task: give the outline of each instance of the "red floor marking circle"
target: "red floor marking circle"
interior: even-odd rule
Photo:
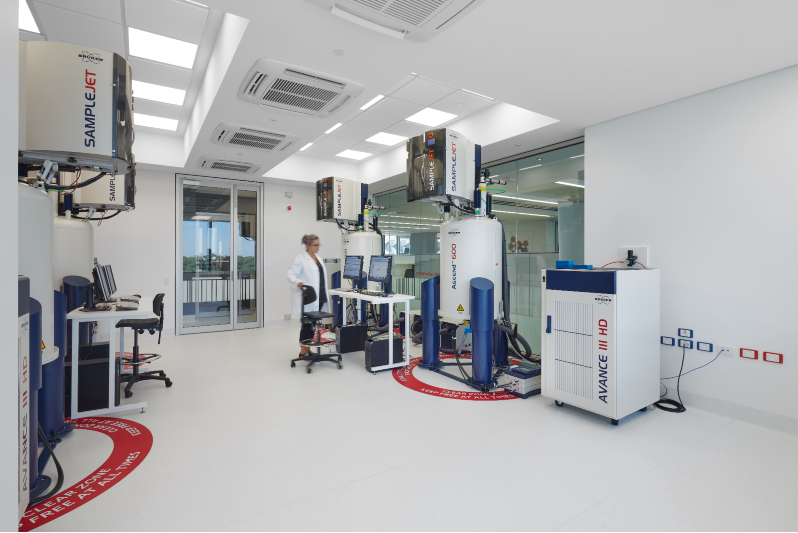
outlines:
[[[477,391],[469,392],[445,389],[424,383],[417,379],[413,373],[421,358],[413,358],[408,366],[394,369],[393,374],[396,381],[408,388],[429,395],[460,400],[481,401],[493,401],[519,399],[510,393],[500,392],[485,393]],[[440,354],[440,359],[454,358],[453,354]],[[458,371],[456,367],[447,367],[450,372],[454,373]],[[469,358],[465,354],[460,357]]]
[[[143,425],[131,421],[105,417],[81,418],[76,423],[70,420],[66,422],[74,424],[76,429],[92,430],[109,436],[113,441],[114,447],[108,459],[97,469],[84,479],[50,498],[28,509],[19,523],[19,532],[30,531],[59,517],[89,502],[109,489],[123,479],[144,460],[152,447],[153,439],[151,432]]]

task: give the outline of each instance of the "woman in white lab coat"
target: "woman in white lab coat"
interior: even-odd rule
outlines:
[[[318,235],[313,234],[302,236],[302,244],[306,246],[306,251],[295,258],[287,273],[287,278],[292,287],[292,318],[301,318],[303,310],[302,297],[302,287],[306,285],[314,288],[317,295],[316,301],[303,307],[307,311],[324,311],[329,312],[329,301],[326,290],[327,272],[322,260],[317,256],[320,246]],[[313,330],[308,326],[303,324],[299,337],[300,341],[309,339],[313,337]],[[302,346],[300,355],[306,354],[310,348]]]

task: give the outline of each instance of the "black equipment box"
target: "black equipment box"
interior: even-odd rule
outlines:
[[[79,370],[78,379],[78,408],[79,412],[108,408],[109,404],[108,399],[108,362],[109,346],[107,342],[101,343],[96,342],[92,345],[79,345],[80,356],[78,366]],[[72,365],[71,356],[69,360],[65,361],[65,417],[71,417],[71,377]],[[116,381],[114,406],[120,405],[120,360],[115,358],[116,367],[115,372]]]
[[[364,350],[365,343],[368,336],[367,324],[354,324],[336,328],[336,339],[337,349],[340,354],[360,351]]]
[[[383,366],[388,364],[388,338],[373,340],[369,339],[365,344],[365,366],[367,370],[372,371],[372,368]],[[404,338],[393,336],[393,364],[400,363],[404,360],[403,347],[404,349]]]

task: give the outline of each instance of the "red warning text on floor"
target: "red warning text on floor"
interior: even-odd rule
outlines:
[[[460,400],[481,401],[493,401],[519,399],[515,396],[502,391],[486,393],[478,391],[468,392],[441,388],[421,382],[414,375],[414,371],[418,364],[421,358],[413,358],[408,366],[397,368],[393,370],[393,375],[396,380],[407,388],[430,395],[440,397]],[[440,360],[454,358],[453,354],[440,354]],[[461,354],[461,359],[469,357]],[[448,368],[453,370],[453,366]]]
[[[107,460],[96,470],[79,482],[48,499],[28,509],[19,523],[19,531],[30,531],[59,517],[89,502],[109,489],[123,479],[144,460],[152,447],[153,437],[149,430],[143,425],[127,420],[103,417],[80,419],[76,422],[69,420],[78,429],[97,431],[110,437],[114,444],[113,450]]]

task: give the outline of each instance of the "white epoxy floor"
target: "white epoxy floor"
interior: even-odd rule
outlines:
[[[313,374],[288,366],[297,351],[298,326],[164,338],[160,347],[146,334],[142,347],[165,356],[153,366],[165,370],[175,385],[168,389],[156,381],[136,385],[130,402],[147,400],[148,410],[120,415],[148,426],[155,439],[150,455],[127,478],[93,501],[37,529],[42,531],[243,530],[797,530],[798,522],[798,438],[692,409],[680,415],[654,410],[631,415],[614,428],[607,419],[567,406],[559,409],[546,397],[494,402],[470,402],[428,396],[400,386],[388,372],[373,376],[363,368],[363,353],[345,354],[343,370],[330,363],[315,364]],[[65,488],[82,478],[103,462],[111,450],[110,438],[87,431],[76,431],[55,450],[67,472]],[[430,384],[458,389],[455,382],[418,368],[415,374]]]

